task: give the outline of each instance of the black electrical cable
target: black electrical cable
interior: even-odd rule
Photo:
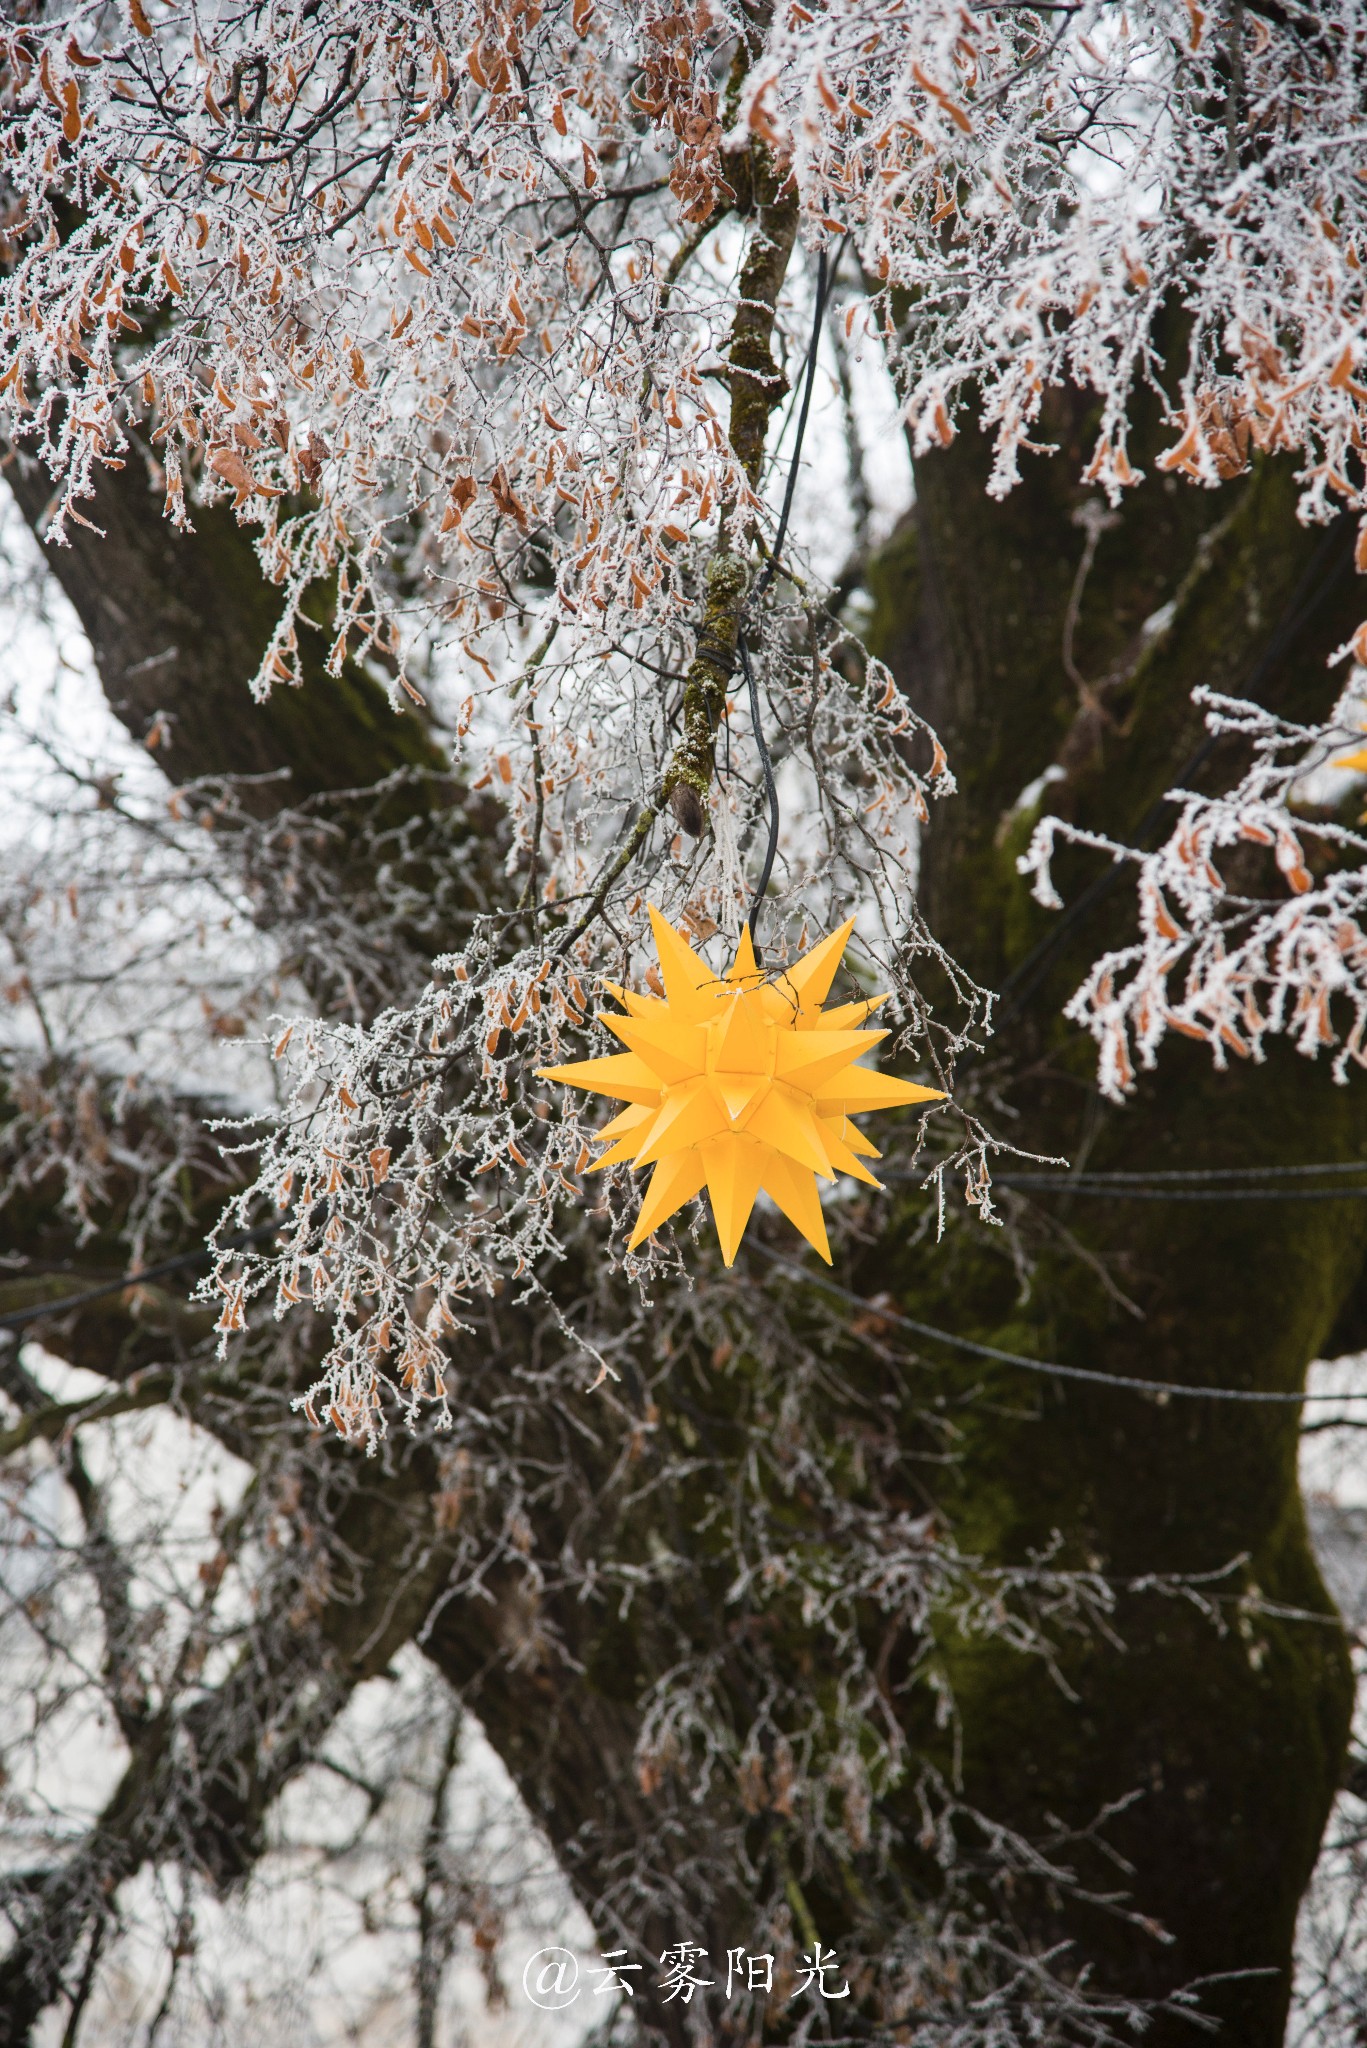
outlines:
[[[858,1295],[823,1275],[816,1274],[758,1243],[753,1248],[775,1266],[818,1294],[825,1293],[881,1322],[965,1353],[1041,1375],[1141,1393],[1163,1401],[1173,1397],[1265,1405],[1326,1404],[1367,1398],[1367,1389],[1333,1394],[1233,1389],[1152,1380],[1036,1359],[973,1340],[907,1316],[889,1306]],[[851,1325],[850,1333],[874,1349],[879,1348],[870,1335]]]
[[[1367,1161],[1197,1170],[1042,1172],[1000,1172],[993,1175],[994,1186],[1112,1200],[1175,1201],[1353,1200],[1367,1198]],[[1309,1188],[1281,1185],[1260,1187],[1259,1180],[1319,1179],[1352,1174],[1360,1184]],[[925,1184],[923,1169],[886,1168],[885,1179]]]
[[[1367,1159],[1356,1161],[1308,1162],[1292,1164],[1262,1164],[1207,1168],[1133,1169],[1079,1169],[1075,1178],[1105,1183],[1174,1184],[1265,1180],[1341,1174],[1367,1174]]]
[[[815,308],[806,361],[804,386],[786,487],[773,546],[744,610],[749,611],[762,598],[780,565],[793,502],[814,385],[825,307],[844,246],[843,241],[829,267],[824,248],[818,255]],[[737,634],[737,651],[746,682],[754,737],[760,757],[769,812],[769,833],[765,857],[747,918],[751,941],[759,960],[756,938],[758,914],[770,882],[777,850],[780,826],[780,811],[772,765],[763,730],[758,689],[742,617]]]
[[[225,1251],[237,1251],[276,1235],[286,1226],[282,1218],[239,1234],[217,1246],[206,1244],[194,1250],[174,1256],[79,1293],[0,1315],[0,1331],[15,1331],[37,1321],[62,1315],[137,1286],[211,1261]]]
[[[765,593],[780,564],[793,502],[814,385],[824,311],[845,244],[842,242],[829,269],[825,249],[818,254],[815,309],[805,368],[805,380],[794,445],[780,517],[773,546],[747,606],[752,605]]]
[[[1367,1198],[1367,1186],[1310,1189],[1229,1187],[1205,1189],[1134,1187],[1080,1183],[1062,1176],[1052,1180],[1044,1177],[997,1175],[993,1183],[1004,1187],[1072,1194],[1109,1200],[1187,1202],[1236,1201],[1341,1201]]]
[[[760,756],[769,811],[769,832],[765,855],[747,918],[752,944],[757,963],[760,959],[756,938],[758,913],[768,888],[776,855],[780,825],[780,809],[770,755],[764,737],[757,683],[743,627],[737,635],[738,652],[747,687],[752,728]]]

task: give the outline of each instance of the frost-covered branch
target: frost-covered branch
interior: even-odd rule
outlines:
[[[1284,1035],[1308,1058],[1328,1051],[1336,1082],[1367,1061],[1367,836],[1312,811],[1297,815],[1290,803],[1308,775],[1347,755],[1355,725],[1299,726],[1238,700],[1199,690],[1211,731],[1251,741],[1254,763],[1229,794],[1212,798],[1178,790],[1169,793],[1180,814],[1166,841],[1153,853],[1141,853],[1048,816],[1037,827],[1019,869],[1034,877],[1034,895],[1048,907],[1063,907],[1050,879],[1050,860],[1059,841],[1108,853],[1136,868],[1140,941],[1101,956],[1067,1006],[1066,1014],[1091,1032],[1100,1050],[1099,1079],[1103,1091],[1118,1101],[1135,1086],[1136,1064],[1150,1070],[1169,1030],[1206,1042],[1221,1069],[1232,1055],[1262,1061],[1268,1037]]]

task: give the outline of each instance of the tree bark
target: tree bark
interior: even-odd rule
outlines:
[[[1062,447],[1001,507],[983,494],[988,455],[976,436],[917,464],[917,508],[876,567],[876,644],[948,745],[964,797],[936,811],[924,853],[924,909],[938,937],[981,979],[1008,990],[993,1080],[1019,1115],[1012,1140],[1099,1170],[1273,1164],[1367,1158],[1367,1097],[1281,1046],[1263,1069],[1215,1073],[1205,1049],[1170,1041],[1123,1110],[1097,1095],[1090,1049],[1058,1014],[1092,958],[1133,931],[1133,895],[1121,885],[1058,935],[1029,899],[1013,864],[1044,807],[1130,842],[1202,738],[1194,685],[1253,695],[1288,716],[1326,715],[1337,688],[1325,658],[1357,622],[1348,535],[1298,528],[1290,468],[1270,462],[1212,494],[1150,479],[1098,540],[1075,641],[1083,675],[1117,678],[1083,703],[1065,673],[1061,637],[1085,536],[1076,521],[1087,417],[1082,402],[1057,402],[1047,430]],[[1115,1618],[1124,1653],[1082,1636],[1062,1650],[1063,1689],[996,1646],[944,1642],[962,1721],[964,1781],[976,1804],[1032,1834],[1053,1813],[1078,1826],[1109,1803],[1138,1794],[1105,1832],[1132,1869],[1125,1888],[1173,1937],[1161,1947],[1124,1922],[1075,1907],[1040,1922],[1041,1938],[1062,1933],[1111,1980],[1151,1992],[1241,1969],[1267,1974],[1210,1987],[1203,2001],[1241,2045],[1272,2048],[1284,2034],[1295,1913],[1343,1767],[1353,1689],[1345,1641],[1310,1550],[1297,1485],[1297,1408],[1150,1398],[972,1366],[982,1391],[942,1498],[965,1548],[1014,1564],[1061,1536],[1061,1559],[1127,1581],[1152,1571],[1217,1575],[1218,1625],[1181,1601],[1122,1592]],[[1130,1315],[1058,1236],[1026,1217],[1039,1254],[1026,1299],[986,1240],[961,1237],[947,1252],[895,1251],[898,1295],[919,1315],[995,1344],[1075,1366],[1197,1385],[1294,1392],[1361,1278],[1367,1227],[1362,1203],[1083,1200],[1042,1194],[1034,1200],[1141,1310]],[[1060,863],[1069,901],[1099,872],[1095,855]],[[1027,784],[1055,764],[1065,775],[1026,809],[1012,809]],[[1213,789],[1233,765],[1224,746],[1199,771]],[[1168,603],[1173,615],[1145,645],[1141,626]],[[1186,2039],[1175,2019],[1147,2038]]]
[[[326,673],[327,621],[320,609],[316,634],[301,641],[304,688],[277,687],[263,703],[254,705],[246,689],[279,619],[279,599],[262,573],[251,540],[225,504],[195,508],[193,535],[176,532],[138,466],[139,444],[133,440],[129,468],[99,472],[85,515],[97,531],[73,524],[62,546],[43,538],[52,484],[39,464],[10,449],[3,464],[6,481],[89,638],[110,707],[137,741],[155,734],[155,757],[174,784],[201,776],[289,774],[264,800],[286,804],[307,795],[368,785],[403,767],[441,773],[445,758],[414,708],[396,715],[383,688],[353,661],[336,678]]]

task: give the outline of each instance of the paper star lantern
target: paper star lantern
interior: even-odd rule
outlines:
[[[629,1245],[634,1249],[706,1186],[724,1260],[730,1267],[761,1187],[828,1264],[831,1257],[816,1182],[842,1172],[875,1187],[881,1186],[862,1161],[881,1155],[850,1119],[858,1113],[943,1098],[942,1092],[883,1075],[857,1061],[888,1033],[856,1028],[883,997],[822,1009],[854,924],[852,918],[792,966],[766,977],[757,966],[749,931],[743,929],[735,961],[721,980],[652,905],[650,912],[666,994],[662,1000],[607,985],[626,1012],[600,1014],[627,1052],[539,1071],[540,1076],[628,1104],[598,1135],[611,1144],[593,1171],[624,1161],[654,1168]]]

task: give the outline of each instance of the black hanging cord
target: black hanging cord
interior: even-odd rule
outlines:
[[[743,628],[738,634],[738,651],[747,686],[752,728],[760,756],[769,810],[769,835],[764,859],[747,920],[757,964],[760,958],[756,941],[756,928],[759,909],[767,892],[776,855],[780,823],[780,810],[771,760],[763,733],[758,687]]]
[[[844,247],[843,241],[829,267],[824,248],[818,255],[815,309],[805,368],[805,381],[783,503],[772,549],[745,608],[747,612],[760,601],[779,568],[791,512],[814,385],[825,306]],[[768,888],[777,851],[780,826],[780,810],[771,760],[764,736],[758,689],[742,616],[737,635],[737,651],[747,687],[754,739],[760,756],[769,811],[768,842],[760,876],[746,920],[757,960],[756,930],[759,911]]]
[[[780,564],[794,497],[803,443],[807,426],[818,358],[822,318],[844,247],[843,241],[837,250],[834,263],[829,265],[824,248],[818,255],[815,307],[805,369],[805,379],[793,450],[782,508],[773,546],[747,606],[755,604],[767,589]]]

